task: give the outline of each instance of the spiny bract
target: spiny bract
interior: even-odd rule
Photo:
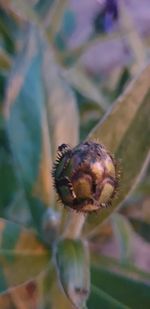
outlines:
[[[109,206],[111,202],[115,195],[118,185],[118,177],[117,166],[116,162],[103,145],[92,141],[88,141],[78,145],[72,149],[69,145],[63,144],[58,147],[58,153],[56,161],[54,164],[53,169],[52,175],[54,179],[54,185],[59,196],[59,197],[64,205],[81,212],[91,212],[99,210],[100,208]]]

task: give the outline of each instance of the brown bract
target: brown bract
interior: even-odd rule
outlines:
[[[54,185],[58,194],[60,199],[64,205],[81,212],[85,212],[86,213],[96,211],[103,207],[107,207],[111,205],[111,202],[115,195],[117,190],[118,184],[118,178],[117,165],[114,159],[105,148],[104,146],[96,142],[88,141],[78,145],[72,149],[69,145],[63,144],[58,147],[58,153],[56,161],[54,164],[53,169],[52,175],[54,179]]]

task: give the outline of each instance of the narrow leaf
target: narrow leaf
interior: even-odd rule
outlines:
[[[52,8],[52,13],[51,17],[50,24],[48,31],[49,33],[49,37],[51,41],[55,38],[54,37],[59,30],[61,26],[62,19],[64,14],[64,12],[68,3],[68,0],[55,0],[53,5]]]
[[[55,159],[56,152],[58,145],[63,144],[61,143],[66,143],[70,144],[74,146],[78,143],[79,127],[79,123],[78,112],[76,104],[76,100],[73,91],[69,87],[66,82],[61,76],[61,72],[55,62],[54,56],[51,50],[47,48],[44,55],[44,62],[43,71],[46,93],[47,94],[46,99],[47,116],[49,125],[49,132],[51,140],[53,153]]]
[[[121,274],[127,278],[132,279],[138,280],[139,282],[150,283],[150,273],[147,272],[137,267],[132,263],[129,263],[127,260],[124,264],[123,262],[117,259],[112,257],[94,254],[92,254],[92,261],[94,266],[95,264],[98,268],[100,266],[104,269],[106,269],[111,272],[113,271]]]
[[[90,287],[89,286],[89,279],[90,281],[89,274],[89,260],[87,248],[85,246],[80,240],[65,239],[58,242],[56,249],[56,264],[58,271],[59,278],[66,294],[72,303],[78,308],[82,308],[86,301],[88,297]]]
[[[65,77],[70,84],[80,93],[89,100],[90,100],[96,103],[100,106],[101,110],[104,111],[107,109],[107,105],[106,101],[104,97],[98,88],[90,78],[90,77],[86,75],[83,69],[78,66],[74,66],[74,67],[69,69],[64,72]]]
[[[91,289],[91,293],[90,297],[88,301],[88,307],[89,309],[96,308],[94,309],[99,309],[100,307],[110,309],[127,309],[128,307],[122,304],[111,296],[99,288],[93,285],[92,285]]]
[[[35,50],[37,47],[33,32],[31,31],[28,37],[23,51],[16,60],[9,79],[4,102],[4,115],[7,121],[7,127],[9,138],[14,155],[17,160],[21,173],[21,178],[28,190],[33,185],[37,172],[40,154],[41,144],[41,118],[42,110],[41,106],[44,100],[40,70],[41,64],[40,52]],[[36,126],[32,124],[36,122]]]
[[[26,36],[24,47],[16,59],[9,78],[5,96],[3,113],[6,120],[6,129],[15,164],[15,169],[20,185],[24,191],[35,223],[39,230],[41,227],[41,222],[44,211],[45,210],[43,206],[53,204],[54,196],[54,192],[52,186],[52,180],[50,177],[50,170],[52,169],[51,146],[49,137],[48,126],[44,101],[45,103],[45,90],[42,78],[42,45],[38,33],[34,27],[30,26]]]
[[[120,21],[120,25],[121,29],[120,28],[120,33],[127,33],[127,34],[126,38],[131,49],[134,57],[134,64],[131,68],[132,75],[133,74],[135,74],[141,70],[141,69],[146,62],[146,51],[143,40],[142,36],[139,33],[137,29],[136,24],[132,15],[131,14],[130,10],[124,1],[120,1],[118,4],[119,8]]]
[[[147,66],[136,80],[131,83],[125,92],[112,107],[103,119],[89,135],[89,139],[98,138],[100,142],[106,146],[111,153],[115,153],[115,157],[121,160],[121,170],[122,170],[120,183],[120,188],[118,196],[118,199],[114,200],[112,207],[107,209],[103,209],[97,214],[93,216],[90,216],[88,222],[89,226],[86,226],[86,229],[91,231],[93,229],[90,236],[94,235],[98,229],[97,224],[101,224],[123,201],[135,186],[143,169],[146,165],[148,161],[150,146],[150,123],[149,119],[150,107],[149,101],[150,97],[150,66]]]
[[[0,49],[0,65],[1,69],[10,69],[11,65],[11,59],[7,53],[1,48]]]
[[[120,259],[125,262],[130,262],[132,261],[134,252],[133,251],[133,245],[134,237],[133,239],[134,233],[134,232],[131,225],[127,219],[123,216],[121,214],[115,213],[117,214],[113,214],[112,217],[113,230],[117,240],[120,254]]]
[[[14,160],[13,160],[9,144],[8,139],[3,127],[3,122],[1,118],[0,121],[0,189],[1,187],[0,194],[0,216],[4,216],[5,209],[12,200],[13,199],[15,194],[18,189],[18,181],[16,175],[15,176]]]
[[[133,279],[130,279],[117,273],[111,272],[106,269],[102,268],[101,266],[97,267],[93,266],[91,272],[91,280],[93,285],[101,289],[112,297],[118,300],[118,301],[131,308],[149,308],[150,302],[149,286],[148,285]]]

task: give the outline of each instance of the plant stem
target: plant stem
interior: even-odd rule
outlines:
[[[67,238],[76,239],[80,237],[81,233],[86,217],[86,215],[82,213],[77,213],[74,211],[69,214],[68,223],[64,232],[63,237]]]

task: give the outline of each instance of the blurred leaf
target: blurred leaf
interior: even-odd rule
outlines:
[[[10,222],[6,220],[0,219],[0,268],[1,278],[0,282],[1,282],[0,286],[1,288],[0,292],[3,292],[10,288],[23,283],[26,281],[30,280],[36,276],[47,267],[50,260],[50,252],[44,249],[43,245],[41,244],[36,235],[32,230],[27,230],[24,228],[22,228],[18,225]]]
[[[33,195],[38,198],[42,201],[44,205],[49,206],[54,206],[54,197],[53,184],[50,173],[52,170],[52,162],[51,147],[51,143],[49,135],[48,120],[47,121],[46,111],[43,105],[43,109],[42,130],[42,146],[40,162],[39,167],[39,171],[37,177],[37,178],[33,191]]]
[[[133,240],[134,232],[131,226],[129,221],[123,216],[120,214],[117,213],[112,215],[113,232],[114,232],[116,239],[117,240],[120,254],[120,259],[125,262],[127,262],[125,261],[131,262],[133,258]]]
[[[11,60],[7,53],[1,48],[0,49],[0,68],[3,69],[9,69],[11,65]]]
[[[3,309],[18,308],[18,309],[39,308],[46,308],[50,309],[51,307],[52,299],[52,295],[51,293],[52,287],[54,280],[54,271],[51,262],[46,269],[42,270],[37,276],[22,284],[12,288],[5,292],[0,294],[0,304]],[[7,304],[9,300],[9,307],[7,307]],[[4,299],[4,295],[6,296]]]
[[[95,264],[98,268],[100,266],[104,269],[106,269],[111,272],[114,271],[123,275],[124,276],[128,277],[130,279],[139,280],[137,281],[143,282],[149,284],[150,282],[150,273],[146,272],[145,271],[140,269],[133,264],[128,262],[128,261],[123,262],[115,258],[107,256],[101,255],[94,253],[92,255],[92,261],[94,266]]]
[[[84,97],[79,93],[76,91],[77,100],[80,116],[80,140],[83,141],[87,136],[90,132],[96,125],[102,117],[104,113],[103,112],[99,104],[92,101],[88,101],[88,99]]]
[[[9,78],[4,103],[4,113],[7,123],[6,127],[10,144],[15,160],[16,173],[19,181],[23,189],[25,188],[25,193],[35,222],[37,227],[40,228],[40,224],[44,210],[44,205],[49,206],[49,202],[53,203],[53,196],[52,181],[49,174],[49,170],[52,168],[51,149],[45,107],[45,90],[42,78],[42,53],[39,36],[34,28],[30,27],[25,41],[25,45],[23,50],[16,59]]]
[[[37,11],[40,16],[40,17],[45,19],[47,17],[47,13],[48,15],[50,10],[51,10],[51,6],[52,6],[55,0],[40,0],[36,2],[34,7],[36,11]]]
[[[73,309],[71,304],[60,287],[60,285],[56,278],[56,274],[52,263],[35,278],[22,285],[20,285],[14,288],[9,290],[4,294],[0,294],[0,304],[3,309],[11,309],[9,308],[20,309],[36,308],[47,309],[55,308],[68,309]],[[10,307],[5,307],[9,301]],[[3,295],[6,295],[5,299]]]
[[[149,289],[150,287],[148,285],[136,280],[130,279],[117,273],[111,272],[106,269],[102,268],[101,266],[97,267],[93,266],[91,272],[91,278],[92,284],[98,288],[102,289],[105,293],[107,293],[118,301],[124,304],[124,306],[129,306],[129,308],[134,308],[138,309],[143,308],[149,308],[150,304],[150,298]]]
[[[78,143],[79,137],[79,119],[78,112],[76,104],[76,100],[73,92],[62,77],[60,68],[56,65],[54,56],[51,49],[45,44],[44,60],[43,71],[43,76],[45,88],[46,96],[46,112],[49,130],[49,136],[51,143],[52,155],[53,161],[56,157],[57,147],[63,143],[71,144],[70,145],[74,146]],[[67,213],[63,212],[62,225],[65,220]],[[58,205],[59,211],[63,211],[63,208]],[[65,116],[68,115],[68,117]],[[51,177],[51,175],[48,176]]]
[[[111,296],[99,288],[93,285],[92,285],[91,289],[91,293],[90,297],[88,301],[88,308],[90,309],[94,308],[95,309],[99,309],[100,307],[110,309],[127,309],[128,307],[122,304]]]
[[[55,0],[53,5],[52,7],[52,11],[50,23],[48,31],[48,34],[50,41],[54,41],[53,40],[55,36],[59,31],[59,30],[61,27],[62,22],[65,10],[67,6],[68,2],[68,0]]]
[[[56,250],[56,265],[58,272],[59,278],[66,294],[72,303],[78,308],[82,308],[87,299],[89,292],[90,286],[89,279],[90,281],[89,275],[90,277],[89,270],[89,258],[87,249],[83,243],[79,240],[64,239],[66,240],[60,240],[57,245]]]
[[[58,278],[54,278],[56,279],[53,282],[52,287],[48,294],[48,298],[50,294],[50,303],[52,308],[70,309],[74,308],[73,307],[72,304],[66,296],[63,291],[59,281]]]
[[[132,68],[131,69],[133,76],[138,73],[139,73],[143,66],[146,62],[146,50],[144,45],[142,36],[139,33],[137,29],[136,23],[134,22],[134,18],[132,18],[130,11],[130,10],[124,1],[119,1],[121,2],[118,2],[119,9],[120,25],[120,31],[122,35],[122,32],[128,33],[127,34],[126,38],[131,49],[134,55],[134,58],[135,62]]]
[[[6,86],[7,76],[7,72],[2,70],[1,69],[0,76],[0,130],[2,129],[3,125],[2,126],[3,118],[1,114],[3,113],[1,112],[4,96]]]
[[[94,46],[101,44],[105,42],[109,42],[115,40],[120,40],[126,38],[127,32],[123,31],[122,30],[122,35],[120,35],[120,30],[118,31],[114,31],[109,33],[105,33],[101,35],[90,35],[89,39],[86,42],[85,40],[78,46],[70,50],[67,50],[61,55],[60,56],[62,62],[67,64],[68,63],[74,65],[72,64],[77,63],[78,59],[80,61],[81,58],[87,51],[88,50]]]
[[[23,49],[16,59],[9,77],[4,103],[3,113],[7,123],[6,127],[11,150],[13,154],[13,161],[18,180],[23,190],[25,189],[25,196],[28,202],[36,227],[41,231],[41,223],[45,210],[43,206],[54,205],[54,191],[52,187],[52,178],[50,172],[52,169],[52,162],[51,149],[53,149],[54,158],[56,154],[56,150],[59,145],[64,142],[76,145],[78,141],[78,115],[77,108],[75,104],[75,98],[73,93],[61,77],[57,66],[51,52],[47,46],[47,44],[33,26],[29,26],[25,39],[25,44]],[[66,111],[70,116],[66,122]]]
[[[69,38],[73,33],[75,31],[76,25],[76,19],[75,12],[73,10],[69,9],[65,10],[64,14],[63,21],[61,29],[61,31],[65,37],[65,38]]]
[[[44,60],[44,68],[43,66],[44,74],[44,79],[47,97],[46,95],[47,116],[49,125],[49,132],[52,144],[53,158],[55,158],[58,145],[63,144],[61,143],[66,143],[70,144],[74,146],[78,143],[79,133],[79,123],[78,112],[76,104],[76,100],[73,91],[69,87],[66,82],[61,76],[61,72],[57,65],[56,65],[54,56],[52,53],[52,51],[47,48],[45,51]]]
[[[65,12],[64,10],[64,14],[61,27],[59,31],[59,32],[56,33],[54,39],[54,43],[57,48],[59,52],[64,52],[67,48],[69,36],[72,34],[75,29],[76,25],[76,20],[74,12],[68,9]],[[61,55],[59,55],[60,57],[61,59]]]
[[[112,151],[112,152],[116,152],[125,135],[128,131],[133,122],[138,115],[140,109],[144,109],[147,96],[149,93],[149,88],[150,84],[149,80],[150,70],[150,66],[147,66],[136,79],[132,81],[126,90],[113,105],[110,109],[107,114],[92,132],[89,136],[89,138],[99,138],[103,142],[104,142],[108,149]],[[113,130],[110,135],[111,130]]]
[[[117,159],[121,159],[121,167],[122,173],[120,182],[121,186],[118,199],[114,200],[112,207],[100,210],[99,214],[89,216],[88,221],[89,227],[87,224],[86,228],[90,231],[93,229],[90,236],[94,234],[100,227],[95,225],[102,223],[119,205],[133,189],[140,178],[141,173],[143,168],[147,165],[148,161],[150,145],[150,141],[149,137],[150,133],[150,123],[149,119],[150,107],[149,101],[150,95],[150,66],[147,66],[136,80],[130,84],[123,96],[120,97],[100,123],[96,127],[90,134],[88,138],[91,139],[98,138],[100,142],[106,146],[111,153],[114,152]]]
[[[73,66],[75,67],[69,69],[64,72],[65,77],[70,84],[83,96],[87,98],[88,100],[96,102],[98,104],[102,111],[106,111],[107,107],[107,104],[105,99],[102,94],[98,88],[90,78],[90,77],[85,74],[84,70],[83,70],[77,66]]]
[[[86,121],[82,122],[80,126],[80,139],[82,142],[85,138],[86,139],[87,136],[92,129],[96,126],[99,121],[100,117],[101,118],[98,112],[97,115],[97,116],[91,113],[91,118],[88,119],[88,116],[90,117],[90,113],[86,115],[86,112],[84,116],[87,116],[87,117]]]
[[[63,51],[67,48],[66,43],[67,43],[65,38],[63,36],[61,32],[58,32],[55,37],[54,39],[54,43],[58,50],[62,52]]]
[[[6,309],[10,309],[10,308],[14,309],[15,308],[11,307],[11,301],[10,296],[7,296],[9,295],[4,293],[0,295],[0,308]]]
[[[11,18],[9,13],[3,9],[3,5],[5,9],[5,6],[6,2],[5,1],[5,5],[3,1],[2,5],[1,3],[0,12],[0,32],[2,40],[3,47],[8,53],[13,54],[16,50],[16,43],[18,31],[17,26],[14,20]]]
[[[128,67],[125,67],[121,72],[121,73],[118,80],[117,84],[114,90],[112,95],[113,99],[116,99],[124,90],[127,84],[131,78],[131,76],[130,71]]]
[[[42,124],[41,126],[42,105],[44,102],[44,93],[40,69],[41,69],[41,58],[40,51],[36,51],[37,46],[34,37],[34,32],[31,31],[27,39],[24,49],[16,59],[9,78],[4,103],[4,115],[7,121],[7,129],[11,147],[20,169],[21,179],[24,183],[25,187],[30,190],[36,178],[40,158],[41,146],[41,132]],[[32,125],[36,123],[36,126]]]
[[[11,201],[9,201],[9,203],[5,205],[4,203],[3,211],[4,210],[0,217],[2,217],[10,221],[17,223],[26,227],[33,227],[33,222],[29,207],[28,202],[26,198],[24,190],[19,186],[16,191],[13,195]],[[20,206],[21,204],[21,208]]]
[[[12,289],[10,289],[9,293],[6,293],[7,296],[10,296],[10,302],[11,300],[10,308],[24,309],[31,308],[36,308],[38,303],[37,301],[38,293],[37,288],[34,282],[32,280],[25,285],[21,285]]]
[[[150,242],[150,224],[142,220],[138,219],[131,218],[130,221],[133,227],[136,232],[137,233],[143,237],[147,242]]]
[[[0,189],[1,187],[0,194],[0,216],[4,216],[4,212],[6,207],[12,200],[15,194],[18,189],[18,182],[17,178],[15,174],[14,162],[10,148],[8,139],[5,131],[3,127],[4,123],[2,117],[0,117]]]
[[[38,16],[32,8],[32,5],[22,0],[12,0],[10,1],[6,1],[2,3],[2,8],[7,12],[9,12],[9,16],[13,17],[13,20],[20,23],[20,22],[27,21],[34,21],[35,23],[40,25],[40,20],[39,22]]]

